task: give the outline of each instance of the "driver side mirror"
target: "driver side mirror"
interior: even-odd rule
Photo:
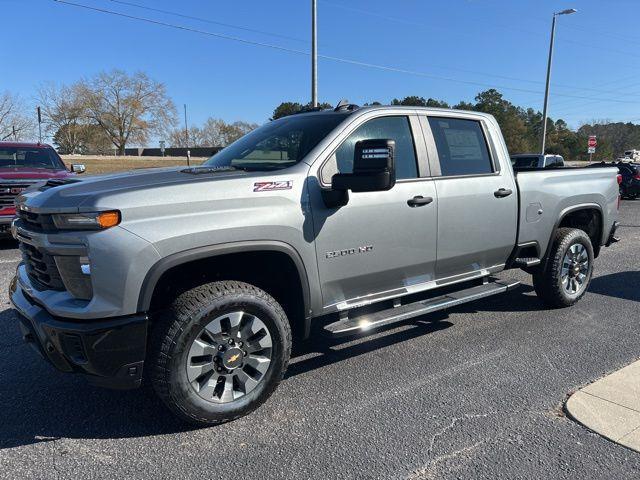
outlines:
[[[357,142],[355,146],[353,166],[353,173],[340,173],[333,175],[331,190],[322,190],[324,201],[328,208],[335,208],[346,205],[349,200],[349,189],[353,192],[364,192],[385,191],[391,189],[395,184],[395,167],[394,163],[395,141],[388,139],[372,139]]]
[[[81,174],[85,172],[86,170],[86,168],[84,164],[71,164],[71,166],[70,171],[77,174]]]
[[[332,189],[338,191],[369,192],[390,190],[395,184],[395,174],[394,161],[395,141],[388,139],[373,139],[371,140],[363,140],[356,143],[355,148],[353,166],[353,173],[337,173],[332,178]]]

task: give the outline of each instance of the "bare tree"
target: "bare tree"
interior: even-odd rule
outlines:
[[[202,135],[204,144],[208,146],[226,146],[248,133],[259,126],[257,124],[240,121],[229,124],[220,119],[209,118],[205,123],[202,129]]]
[[[257,124],[240,121],[229,124],[220,119],[208,118],[202,128],[195,126],[189,127],[189,140],[187,146],[185,130],[177,128],[169,133],[169,142],[172,147],[199,147],[203,146],[208,147],[223,147],[228,145],[252,130],[257,128]]]
[[[81,124],[85,113],[82,98],[82,87],[78,84],[58,86],[52,83],[41,85],[38,91],[38,100],[42,108],[43,119],[47,132],[53,136],[61,151],[73,154],[78,152],[83,142],[84,125]]]
[[[21,140],[29,139],[34,135],[35,123],[35,113],[32,118],[27,114],[25,105],[19,97],[7,91],[0,95],[0,140],[6,140],[10,139]]]
[[[203,135],[203,130],[196,126],[190,126],[188,134],[188,143],[184,128],[177,128],[168,133],[168,137],[169,145],[172,147],[197,147],[206,146]]]
[[[177,112],[174,103],[168,98],[164,84],[154,81],[142,72],[131,75],[119,70],[101,73],[87,82],[82,82],[83,101],[88,119],[102,128],[106,133],[120,154],[124,154],[126,145],[131,142],[142,144],[146,143],[152,134],[164,134],[176,121]]]

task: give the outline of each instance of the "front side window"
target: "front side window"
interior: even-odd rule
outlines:
[[[333,175],[337,173],[352,173],[355,148],[355,144],[361,140],[384,139],[394,140],[396,144],[394,156],[396,175],[397,180],[416,178],[418,175],[415,148],[409,120],[406,116],[387,116],[370,120],[360,126],[348,136],[327,162],[322,171],[322,179],[324,183],[329,184]]]
[[[473,120],[447,118],[429,117],[429,122],[436,146],[438,154],[442,176],[473,175],[488,174],[492,173],[493,169],[486,140],[480,122]]]

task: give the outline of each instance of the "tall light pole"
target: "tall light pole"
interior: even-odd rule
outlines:
[[[312,0],[312,48],[311,83],[311,87],[312,107],[315,108],[318,106],[317,81],[317,0]]]
[[[550,44],[548,62],[546,80],[546,85],[544,101],[543,116],[543,129],[541,147],[541,154],[545,154],[547,124],[548,99],[549,99],[550,82],[551,72],[554,43],[555,32],[556,17],[560,15],[568,15],[578,12],[574,9],[569,9],[554,13],[552,23],[551,37]]]

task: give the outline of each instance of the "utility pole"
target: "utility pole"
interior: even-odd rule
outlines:
[[[185,129],[185,133],[186,147],[189,148],[189,137],[187,119],[187,106],[188,105],[184,104],[184,115]]]
[[[42,121],[41,112],[41,108],[39,105],[37,108],[37,115],[39,131],[39,143],[42,143],[42,130],[41,125]]]
[[[560,15],[567,15],[576,13],[576,9],[568,9],[553,14],[552,26],[548,60],[546,79],[546,83],[543,112],[543,129],[541,145],[541,154],[544,155],[545,153],[546,142],[547,122],[548,105],[550,86],[551,71],[553,54],[555,31],[556,21],[556,17]]]
[[[315,108],[318,106],[317,79],[317,0],[312,0],[312,50],[311,83],[312,83],[311,87],[312,107]]]
[[[187,153],[187,166],[190,166],[190,161],[189,140],[188,126],[187,119],[187,106],[188,105],[184,104],[184,112],[185,130],[185,134]]]

